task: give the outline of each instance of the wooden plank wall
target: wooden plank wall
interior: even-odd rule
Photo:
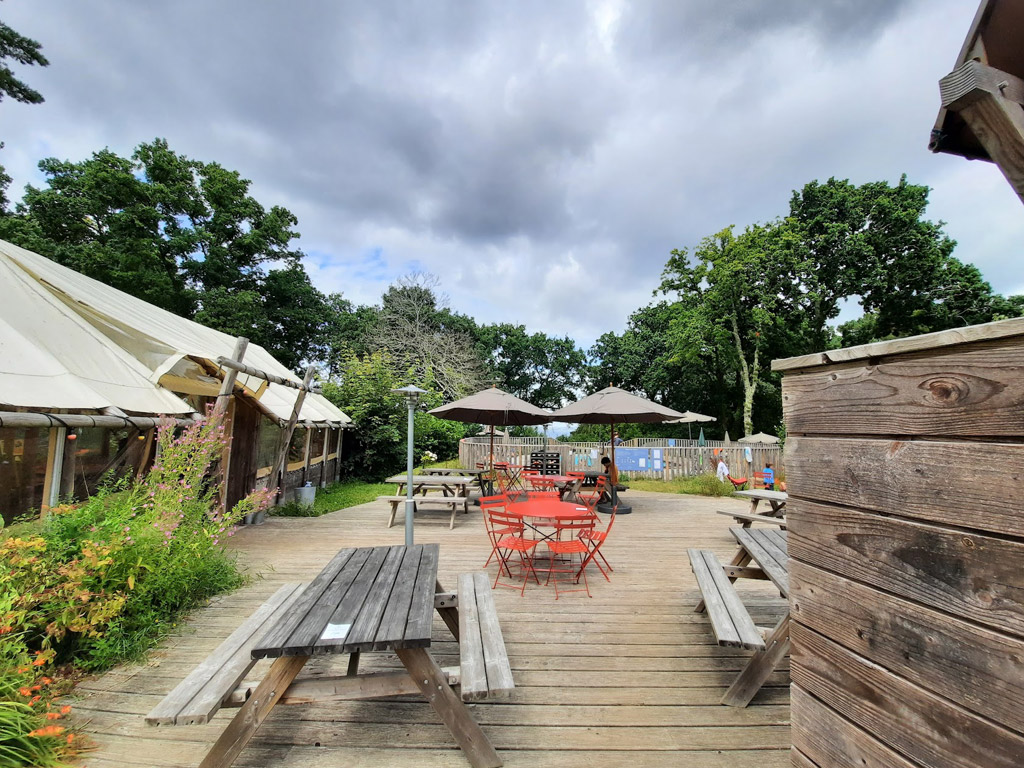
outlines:
[[[789,553],[791,558],[793,766],[862,766],[1006,768],[1024,766],[1024,335],[1014,337],[906,353],[893,341],[891,355],[788,371],[782,383],[787,439]]]

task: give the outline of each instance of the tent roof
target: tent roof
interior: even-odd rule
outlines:
[[[10,243],[0,240],[0,263],[25,286],[34,286],[32,293],[48,300],[19,324],[33,327],[32,343],[42,349],[54,348],[55,359],[78,368],[102,345],[120,362],[107,369],[106,377],[120,383],[140,377],[154,389],[182,404],[164,387],[173,385],[164,376],[201,382],[216,365],[217,356],[231,357],[236,341],[231,336],[180,317]],[[265,411],[282,421],[290,416],[296,392],[287,387],[240,374],[237,380]],[[316,423],[348,423],[348,417],[322,396],[308,393],[299,420]],[[259,345],[249,344],[244,360],[248,365],[297,382],[301,381]],[[155,398],[132,403],[119,395],[108,404],[129,411],[150,413],[185,412]],[[72,398],[53,390],[48,400],[36,395],[33,407],[58,408],[85,408]],[[77,326],[75,333],[82,346],[58,345],[57,339],[71,326]],[[18,379],[12,379],[6,386],[21,390],[29,383],[23,378],[31,369],[25,368]],[[3,321],[14,322],[15,308],[6,302],[0,313]]]
[[[738,439],[738,442],[743,443],[778,444],[781,440],[776,436],[761,432],[751,435]]]

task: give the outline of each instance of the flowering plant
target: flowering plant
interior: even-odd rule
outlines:
[[[435,462],[438,460],[437,454],[432,451],[427,450],[423,454],[421,458],[421,463],[425,464]]]

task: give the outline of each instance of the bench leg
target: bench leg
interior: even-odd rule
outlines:
[[[741,547],[740,547],[729,564],[733,566],[745,566],[752,560],[751,556]],[[705,609],[705,602],[702,598],[695,607],[694,613],[702,613]],[[729,577],[730,583],[734,583],[737,577]]]
[[[448,684],[443,673],[425,648],[395,650],[398,656],[423,695],[441,718],[464,753],[473,768],[500,768],[503,763],[465,705]]]
[[[790,615],[788,611],[766,639],[766,649],[755,653],[722,698],[721,703],[729,706],[746,707],[751,700],[788,652],[790,644]]]
[[[397,512],[397,507],[399,502],[392,501],[388,503],[390,503],[391,507],[391,511],[387,527],[390,528],[393,526],[395,517]]]
[[[459,629],[459,612],[457,607],[454,606],[436,607],[437,611],[457,642],[460,640]],[[444,593],[445,591],[438,580],[435,583],[435,589],[437,593]]]
[[[234,761],[281,698],[309,658],[301,655],[276,659],[259,685],[232,720],[200,764],[199,768],[228,768]]]

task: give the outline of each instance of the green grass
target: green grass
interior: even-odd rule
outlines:
[[[693,477],[679,478],[668,481],[658,479],[640,478],[633,479],[628,482],[628,486],[632,489],[646,491],[711,496],[728,496],[732,494],[734,488],[730,482],[720,482],[714,474],[704,474]]]
[[[302,517],[315,517],[338,510],[373,501],[380,495],[388,495],[394,492],[394,485],[383,483],[369,483],[358,481],[348,481],[331,485],[323,489],[317,489],[316,497],[312,508],[304,507],[294,501],[269,509],[268,513],[275,516]]]

